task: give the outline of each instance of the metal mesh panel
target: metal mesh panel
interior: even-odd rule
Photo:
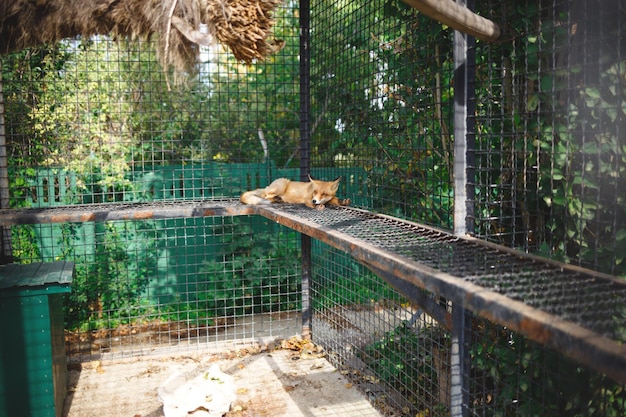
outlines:
[[[551,314],[618,341],[625,341],[624,324],[626,319],[623,301],[626,297],[626,286],[620,281],[586,272],[567,269],[508,251],[455,236],[439,230],[389,217],[382,217],[368,212],[345,209],[307,210],[296,207],[283,207],[281,211],[294,214],[315,224],[357,239],[354,243],[366,243],[376,248],[381,248],[432,269],[436,272],[423,272],[428,277],[443,272],[491,291],[505,295],[508,299],[521,301],[526,305]],[[471,297],[459,289],[460,293],[455,293],[448,296]],[[373,253],[372,259],[380,262]]]
[[[4,253],[20,263],[64,259],[76,261],[76,279],[66,303],[68,350],[78,359],[109,352],[111,356],[138,354],[160,349],[185,349],[227,341],[291,335],[300,331],[300,256],[298,235],[263,221],[230,217],[235,199],[222,203],[225,197],[237,197],[242,191],[266,185],[276,176],[297,177],[299,125],[298,58],[299,45],[296,4],[279,6],[274,34],[281,48],[265,61],[249,66],[235,62],[231,54],[219,46],[203,49],[195,71],[178,75],[165,70],[157,63],[156,42],[113,40],[106,36],[68,40],[0,57],[9,178],[9,198],[1,207],[41,209],[35,222],[64,222],[10,227],[11,245],[5,242]],[[157,201],[162,203],[146,209],[145,204]],[[175,205],[185,199],[186,209]],[[198,201],[215,200],[217,206]],[[198,218],[212,214],[226,217]]]
[[[318,242],[314,247],[315,259],[313,266],[312,296],[314,313],[312,326],[314,342],[323,344],[329,351],[329,358],[359,389],[363,391],[384,415],[413,415],[424,410],[431,410],[432,415],[448,415],[447,406],[449,402],[449,371],[448,367],[449,341],[444,332],[433,319],[426,315],[416,306],[411,304],[364,267],[355,265],[350,257]]]
[[[311,14],[311,110],[312,167],[352,166],[361,168],[365,172],[366,200],[354,200],[365,207],[386,213],[451,228],[452,131],[451,120],[452,55],[451,33],[442,29],[438,24],[400,2],[374,1],[366,3],[321,1],[313,4]]]
[[[623,250],[624,246],[624,162],[621,138],[624,134],[625,60],[624,40],[626,9],[621,1],[592,2],[563,0],[533,1],[515,3],[477,2],[478,8],[501,21],[506,32],[504,41],[497,44],[479,43],[476,52],[480,60],[477,64],[476,234],[487,239],[619,275],[624,274]]]
[[[167,74],[156,62],[156,42],[112,40],[104,36],[63,41],[56,45],[40,47],[2,57],[7,151],[9,160],[11,207],[172,199],[208,198],[238,195],[241,191],[267,184],[279,168],[297,166],[299,128],[298,105],[298,41],[297,14],[292,4],[277,9],[278,22],[274,31],[282,47],[266,61],[249,66],[239,64],[220,46],[205,48],[194,72],[178,76]]]
[[[469,384],[467,414],[473,416],[518,415],[557,415],[561,416],[588,415],[620,416],[626,411],[623,400],[623,386],[570,360],[551,350],[530,341],[515,333],[476,317],[471,317],[472,323],[467,341],[467,347],[469,351],[468,376]]]
[[[452,343],[456,332],[425,313],[434,306],[422,304],[423,298],[403,299],[364,267],[354,265],[346,254],[318,244],[314,248],[313,280],[312,285],[314,340],[329,349],[329,358],[374,402],[384,415],[450,415],[452,371],[451,365]],[[623,385],[612,380],[508,329],[468,313],[461,331],[465,335],[461,360],[464,364],[462,391],[467,399],[461,404],[470,416],[513,415],[619,415],[624,414]],[[618,296],[610,291],[599,290],[599,298],[614,299],[607,315],[618,314],[621,318],[599,321],[594,318],[596,312],[574,299],[568,320],[575,321],[580,318],[612,337],[623,338],[623,294]],[[451,265],[459,265],[459,260],[442,259],[459,243],[455,238],[436,240],[442,234],[430,231],[421,235],[421,243],[411,245],[413,254],[419,253],[419,259],[428,259],[431,266],[440,266],[452,273]],[[328,227],[365,239],[371,227],[364,227],[360,236],[353,216],[305,211],[303,215]],[[555,314],[562,313],[569,301],[546,300],[536,291],[525,300],[530,304]],[[573,286],[572,293],[582,293],[574,275],[565,274],[556,294],[569,299],[569,288]],[[523,266],[509,261],[485,269],[499,276],[502,268]],[[524,282],[504,289],[512,299],[524,292]],[[489,257],[473,246],[472,251],[478,264]],[[439,299],[439,307],[446,311],[456,306]],[[388,242],[398,242],[399,233],[390,231]],[[502,283],[510,286],[514,280],[502,272]],[[533,278],[543,282],[545,277],[536,271]],[[382,231],[372,241],[381,242]],[[385,228],[393,229],[394,219]],[[552,288],[543,288],[545,293],[552,292]],[[398,248],[391,243],[387,248]],[[427,298],[437,300],[432,294]],[[453,326],[463,325],[455,321]]]
[[[72,292],[65,300],[66,337],[69,354],[79,361],[104,354],[108,357],[117,357],[157,351],[212,347],[255,339],[286,337],[299,332],[301,301],[299,240],[295,233],[256,217],[213,217],[139,221],[112,221],[104,223],[82,223],[46,224],[17,227],[14,234],[24,238],[15,240],[15,251],[25,260],[33,261],[63,258],[76,262],[76,273],[72,286]],[[25,239],[33,240],[38,243],[38,253],[25,253],[30,248]]]
[[[470,149],[470,219],[475,235],[501,244],[617,275],[623,275],[623,151],[619,137],[624,129],[624,4],[619,1],[602,2],[529,0],[524,2],[475,2],[480,14],[496,21],[505,31],[500,43],[476,42],[475,114],[471,114],[476,149]],[[363,170],[361,193],[349,195],[359,207],[452,229],[450,132],[452,115],[452,35],[427,17],[399,3],[375,2],[315,2],[311,12],[311,165],[322,167],[353,166]],[[425,228],[403,228],[393,219],[384,221],[344,210],[298,212],[297,216],[348,235],[375,246],[402,255],[422,265],[451,274],[617,340],[624,341],[624,291],[606,280],[506,253]],[[465,356],[461,360],[467,368],[464,408],[472,415],[623,415],[623,386],[501,327],[469,315]],[[380,361],[393,366],[395,353],[408,358],[399,366],[409,370],[424,350],[431,361],[443,350],[449,367],[449,344],[454,332],[440,328],[444,349],[418,327],[407,327],[419,341],[415,350],[408,349],[400,327],[376,321],[373,304],[388,297],[384,290],[354,303],[355,295],[375,290],[359,268],[339,273],[342,256],[326,251],[315,256],[313,334],[329,347],[347,373],[369,378],[376,372],[361,360],[369,345],[361,339],[364,327],[391,346],[396,339],[404,343],[378,353]],[[438,371],[433,363],[429,370],[420,369],[415,403],[406,385],[391,383],[381,409],[390,415],[424,415],[451,412],[430,378]],[[369,396],[377,402],[381,397],[375,392]],[[367,319],[352,315],[359,310]]]

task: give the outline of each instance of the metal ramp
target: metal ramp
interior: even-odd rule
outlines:
[[[417,287],[444,298],[498,324],[525,335],[621,382],[626,382],[626,282],[611,276],[548,260],[468,237],[459,237],[447,232],[412,222],[349,207],[331,207],[322,211],[294,205],[247,206],[232,200],[215,200],[89,205],[38,209],[0,210],[0,225],[7,226],[15,224],[153,219],[165,218],[215,216],[260,215],[344,251],[376,272],[398,290],[405,293]],[[450,314],[437,308],[437,303],[426,296],[417,301],[421,304],[431,304],[428,312],[446,327],[451,327]]]

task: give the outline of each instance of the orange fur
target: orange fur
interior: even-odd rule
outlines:
[[[333,181],[324,181],[316,180],[309,176],[309,182],[302,182],[294,181],[284,178],[279,178],[274,181],[267,187],[245,192],[241,195],[240,200],[243,204],[259,205],[260,204],[268,204],[280,202],[291,204],[304,204],[309,207],[313,208],[322,209],[327,205],[332,205],[341,206],[350,204],[350,199],[340,200],[336,196],[341,177]]]

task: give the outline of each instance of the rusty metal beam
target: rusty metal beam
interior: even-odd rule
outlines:
[[[227,200],[207,200],[142,203],[111,203],[88,205],[63,206],[47,208],[5,209],[0,210],[0,225],[5,226],[25,224],[58,223],[115,221],[120,220],[142,220],[176,218],[247,215],[254,214],[254,210],[249,206],[242,205],[235,199]]]
[[[614,277],[522,253],[473,238],[456,236],[448,232],[392,217],[344,207],[320,211],[298,206],[283,205],[245,206],[234,200],[109,204],[36,209],[0,210],[0,226],[35,223],[134,220],[213,216],[259,215],[344,251],[369,268],[390,279],[390,284],[406,293],[411,286],[428,291],[485,318],[556,350],[622,383],[626,382],[626,282]],[[438,319],[448,327],[449,315],[443,314]],[[519,295],[522,280],[528,293],[524,297]],[[590,295],[591,301],[587,300],[587,288],[596,292]],[[560,299],[570,303],[567,307],[559,305]],[[555,293],[553,299],[549,298],[551,291]],[[431,313],[438,314],[434,308]]]
[[[372,244],[331,227],[316,223],[281,208],[284,206],[256,206],[257,213],[267,218],[319,240],[351,255],[357,260],[377,270],[445,298],[471,311],[476,315],[520,333],[531,339],[556,350],[622,383],[626,382],[626,344],[564,319],[458,277],[430,267],[407,257]],[[475,246],[476,256],[481,257],[481,250],[490,251],[500,249],[491,244],[483,247],[474,239],[470,242]],[[502,251],[502,262],[506,262],[508,258],[527,258],[523,253],[514,253],[509,249]],[[561,264],[561,270],[571,270],[573,274],[582,272],[581,268],[574,268]],[[584,272],[594,279],[605,279],[606,276],[589,271]],[[621,289],[626,290],[626,283],[610,279],[611,285],[619,285]],[[466,238],[454,237],[452,242],[467,243]],[[527,262],[536,264],[538,261],[536,257],[530,257]],[[342,208],[334,210],[360,212],[355,209]],[[413,226],[410,222],[393,219],[393,221]],[[554,261],[545,265],[551,268],[555,266]],[[621,304],[626,308],[626,297]],[[390,218],[379,214],[380,219]],[[343,223],[348,224],[350,221],[344,219]],[[439,233],[445,233],[434,229],[430,229]],[[623,325],[626,330],[626,321]]]

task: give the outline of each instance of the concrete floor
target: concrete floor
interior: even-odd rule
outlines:
[[[226,417],[364,416],[381,416],[357,389],[326,360],[321,349],[295,338],[279,343],[219,352],[196,352],[185,354],[154,355],[127,359],[95,361],[73,366],[69,373],[69,387],[63,417],[163,417],[163,409],[157,395],[157,390],[171,375],[180,371],[204,372],[217,363],[222,371],[234,377],[236,392],[236,399]]]

